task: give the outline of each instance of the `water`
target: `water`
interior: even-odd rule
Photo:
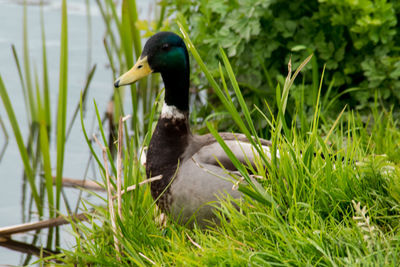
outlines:
[[[23,56],[23,1],[7,0],[0,0],[0,73],[9,95],[25,140],[28,134],[28,126],[24,101],[17,71],[11,49],[11,44],[15,44],[21,63]],[[85,1],[79,0],[68,0],[69,61],[68,78],[68,95],[67,122],[69,122],[76,106],[79,101],[80,93],[84,86],[88,69],[88,33]],[[6,113],[0,100],[0,116],[5,124],[9,138],[5,153],[0,163],[0,227],[8,226],[22,223],[23,219],[22,200],[22,184],[23,164]],[[91,41],[91,64],[97,63],[97,68],[90,86],[87,109],[85,120],[86,129],[90,131],[94,118],[93,98],[97,102],[100,112],[104,111],[113,91],[113,81],[112,72],[107,66],[107,59],[103,44],[104,25],[95,1],[90,1],[92,30]],[[56,106],[58,95],[60,37],[61,21],[61,1],[46,1],[44,8],[47,51],[53,120],[56,114]],[[63,176],[82,180],[89,156],[89,153],[78,118],[72,130],[66,146],[64,172]],[[40,6],[35,4],[40,0],[31,0],[28,9],[29,48],[33,66],[37,66],[39,75],[41,75],[42,57],[40,21]],[[0,247],[0,265],[5,264],[15,265],[21,264],[25,256],[13,251]],[[148,1],[137,1],[141,17],[148,17],[149,7]],[[67,232],[69,227],[63,228],[62,243],[67,246],[73,246],[73,239]],[[66,189],[69,200],[77,199],[78,191],[74,189]],[[29,241],[33,238],[28,235],[15,235],[13,239],[25,241]],[[6,141],[4,133],[0,130],[0,153]],[[88,179],[96,179],[97,174],[95,170],[88,174]],[[55,157],[55,145],[53,141],[52,161],[54,167]],[[76,204],[76,200],[70,203],[73,208]],[[54,135],[51,140],[56,140]]]

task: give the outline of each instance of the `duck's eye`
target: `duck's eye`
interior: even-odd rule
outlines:
[[[167,43],[166,43],[162,45],[162,49],[163,51],[167,51],[170,50],[170,45]]]
[[[139,65],[137,68],[137,69],[141,69],[143,66],[144,65]]]

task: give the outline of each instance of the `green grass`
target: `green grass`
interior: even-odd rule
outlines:
[[[217,212],[222,224],[206,230],[190,230],[167,219],[165,225],[159,222],[160,214],[151,196],[148,185],[124,195],[122,204],[123,216],[117,220],[117,233],[111,230],[110,214],[105,207],[86,203],[86,207],[95,207],[96,213],[88,224],[76,224],[76,247],[65,251],[61,259],[67,263],[96,264],[105,266],[138,265],[242,266],[249,264],[259,266],[306,266],[310,265],[327,266],[398,266],[400,259],[399,225],[400,211],[400,137],[399,124],[390,110],[382,110],[376,105],[369,116],[363,117],[345,107],[336,118],[325,117],[321,111],[330,103],[320,99],[321,81],[315,101],[314,115],[305,121],[300,120],[306,116],[300,108],[291,122],[285,119],[285,104],[296,75],[289,74],[282,91],[277,87],[277,94],[279,113],[268,120],[268,98],[264,107],[247,107],[224,51],[220,49],[221,62],[219,79],[212,76],[185,33],[185,39],[193,56],[238,128],[247,135],[258,136],[251,119],[255,112],[262,113],[268,125],[273,144],[272,159],[266,156],[255,141],[253,145],[260,155],[257,170],[252,170],[260,176],[259,183],[239,186],[245,197],[241,200],[221,199],[222,205]],[[139,150],[133,145],[139,141],[137,135],[126,142],[124,153],[124,186],[135,184],[145,179],[144,169],[138,161]],[[248,180],[248,170],[252,167],[240,165],[218,137],[215,127],[208,123],[209,129],[224,148],[244,177]],[[154,112],[161,107],[157,100],[151,112],[147,136],[151,134],[151,125],[155,123]],[[113,245],[114,234],[121,244],[122,252],[118,254]],[[232,97],[238,98],[241,110],[235,110]],[[100,172],[104,175],[103,165],[98,161]],[[109,152],[109,161],[115,170],[113,161]],[[108,143],[102,129],[103,143]],[[233,202],[240,206],[239,211],[234,207]],[[118,255],[122,263],[116,261]]]
[[[12,45],[12,50],[23,92],[29,126],[29,130],[27,138],[23,136],[14,109],[5,85],[0,75],[0,96],[10,122],[24,168],[23,178],[28,182],[28,187],[24,186],[23,193],[23,222],[30,221],[36,213],[40,219],[55,218],[62,205],[61,199],[62,192],[61,177],[62,179],[65,150],[65,145],[68,135],[66,126],[67,122],[66,116],[67,110],[68,78],[68,44],[67,1],[63,1],[61,9],[60,33],[61,35],[59,83],[58,98],[58,105],[51,107],[50,98],[51,91],[49,87],[49,71],[47,65],[47,53],[43,11],[41,6],[40,13],[40,22],[42,42],[42,64],[40,68],[31,63],[28,33],[29,33],[27,7],[25,3],[23,10],[23,59],[20,63],[17,49]],[[47,233],[46,248],[53,249],[59,247],[59,233],[51,228]],[[56,136],[57,160],[51,160],[52,136]],[[93,68],[88,74],[87,82],[84,89],[85,97],[95,68]],[[56,190],[53,189],[53,176],[56,176]],[[70,127],[78,114],[79,108],[73,116]],[[37,236],[33,238],[32,244],[34,245],[39,241]],[[57,117],[53,117],[52,109],[57,111]],[[56,119],[55,127],[52,127],[52,119]],[[64,203],[69,203],[64,194]],[[31,259],[28,255],[26,263]],[[39,80],[39,74],[43,76]]]
[[[219,265],[296,266],[315,265],[324,266],[363,265],[398,266],[400,251],[399,233],[400,211],[400,136],[399,123],[392,109],[380,108],[378,95],[369,115],[361,115],[340,104],[339,96],[329,96],[333,83],[321,97],[323,73],[319,74],[313,57],[305,59],[304,64],[311,60],[313,83],[312,114],[304,112],[304,89],[295,101],[296,112],[287,116],[287,102],[295,77],[299,81],[301,66],[276,86],[276,104],[265,98],[259,102],[265,105],[250,106],[240,87],[224,50],[220,49],[219,73],[211,73],[184,32],[189,29],[181,20],[181,31],[193,57],[221,102],[222,112],[217,111],[198,123],[197,128],[211,132],[218,140],[249,185],[239,184],[238,189],[245,195],[242,200],[221,199],[222,205],[217,212],[222,224],[204,231],[197,229],[190,230],[171,221],[160,222],[160,212],[151,196],[149,185],[142,186],[122,197],[122,217],[117,217],[117,231],[113,233],[106,199],[92,193],[105,202],[102,206],[86,201],[82,203],[84,211],[93,208],[97,211],[88,223],[73,224],[73,234],[77,244],[56,258],[70,264],[97,264],[102,266],[161,265],[175,265],[206,266]],[[13,50],[26,103],[31,132],[28,141],[24,141],[5,86],[0,75],[0,95],[18,145],[35,208],[28,207],[46,217],[44,206],[50,207],[48,217],[54,217],[61,204],[61,180],[63,169],[65,144],[72,122],[67,130],[66,116],[68,85],[68,26],[66,14],[66,0],[62,1],[59,97],[57,109],[57,123],[52,128],[50,98],[44,28],[42,23],[43,56],[42,77],[43,84],[39,84],[38,69],[31,67],[29,52],[27,14],[24,10],[24,30],[23,65],[19,62],[17,50]],[[124,124],[125,138],[123,153],[123,187],[134,185],[146,179],[144,168],[139,161],[143,145],[148,145],[162,102],[162,94],[159,90],[159,76],[154,76],[130,88],[133,116],[131,120]],[[97,1],[106,26],[104,45],[114,79],[128,69],[138,57],[141,47],[136,6],[133,1],[123,1],[122,17],[120,19],[112,0]],[[240,164],[218,136],[217,129],[221,122],[220,115],[231,118],[234,128],[247,135],[257,137],[252,143],[258,154],[256,168]],[[105,182],[105,170],[102,158],[83,124],[83,105],[95,68],[88,67],[88,78],[80,100],[80,117],[83,133],[101,174]],[[101,142],[105,145],[112,177],[117,174],[112,147],[117,147],[104,130],[95,101],[90,107],[96,110]],[[122,100],[129,92],[117,91],[113,98],[115,104],[114,121],[124,114]],[[57,162],[50,160],[51,131],[57,129]],[[260,147],[258,139],[268,137],[272,140],[272,158],[268,157]],[[163,27],[165,12],[164,5],[154,28],[147,31],[157,31]],[[249,170],[261,177],[258,184],[250,181]],[[333,118],[326,114],[333,108],[343,111]],[[120,254],[114,247],[114,236],[118,239],[122,249]],[[53,247],[53,236],[51,230],[47,241],[47,248]],[[52,170],[57,174],[56,191],[52,186]],[[192,110],[191,121],[196,121],[198,111]],[[271,114],[271,106],[277,107],[278,114]],[[359,89],[350,87],[343,94]],[[135,135],[127,136],[128,130],[134,130]],[[122,263],[116,261],[118,255]]]

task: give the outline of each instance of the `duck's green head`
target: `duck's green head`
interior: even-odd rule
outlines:
[[[161,73],[164,81],[166,83],[169,77],[183,80],[183,76],[189,76],[189,59],[186,47],[182,39],[174,33],[170,32],[159,32],[148,39],[146,43],[139,59],[131,69],[116,80],[114,85],[117,87],[130,84],[135,82],[142,78],[143,78],[154,72],[158,72]]]

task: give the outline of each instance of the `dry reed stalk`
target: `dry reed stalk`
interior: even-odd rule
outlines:
[[[81,180],[79,179],[65,178],[66,177],[62,178],[62,183],[63,187],[82,188],[95,191],[105,191],[105,188],[97,183],[91,180]],[[53,175],[53,183],[55,186],[55,180],[56,179]]]
[[[95,135],[93,135],[93,137],[96,142],[102,150],[104,165],[106,174],[107,190],[107,194],[108,206],[111,219],[111,224],[113,232],[114,245],[117,252],[120,253],[119,241],[116,235],[117,234],[116,223],[116,218],[113,204],[111,188],[110,176],[109,173],[107,157],[107,151],[106,147],[101,144]],[[118,254],[117,256],[117,260],[120,261],[120,258]]]
[[[158,175],[158,176],[153,177],[145,180],[139,183],[138,186],[141,186],[145,184],[150,183],[154,181],[162,179],[162,175]],[[122,190],[121,192],[121,196],[126,193],[132,191],[136,189],[136,185],[128,186],[126,190]],[[113,200],[115,200],[117,197],[118,196],[113,196]]]
[[[99,184],[93,181],[89,180],[83,180],[68,178],[63,178],[62,183],[64,187],[79,188],[83,188],[88,190],[99,191],[106,191],[106,188]],[[145,180],[139,183],[138,186],[141,186],[148,183],[162,179],[162,175],[159,175]],[[126,188],[126,190],[121,190],[121,196],[127,193],[136,189],[136,185],[131,185]],[[112,198],[114,201],[117,197],[115,194]],[[53,176],[53,180],[55,179]]]
[[[9,236],[13,234],[21,233],[30,231],[39,230],[45,228],[53,227],[62,225],[70,223],[70,221],[76,221],[74,222],[86,220],[88,219],[88,213],[80,213],[82,214],[77,214],[70,216],[60,216],[51,219],[34,222],[25,223],[17,225],[0,228],[0,237],[3,236]]]
[[[117,162],[117,200],[118,214],[121,220],[122,220],[122,212],[121,197],[122,177],[121,179],[122,171],[122,155],[123,135],[123,118],[121,115],[119,119],[118,134],[118,141]]]

